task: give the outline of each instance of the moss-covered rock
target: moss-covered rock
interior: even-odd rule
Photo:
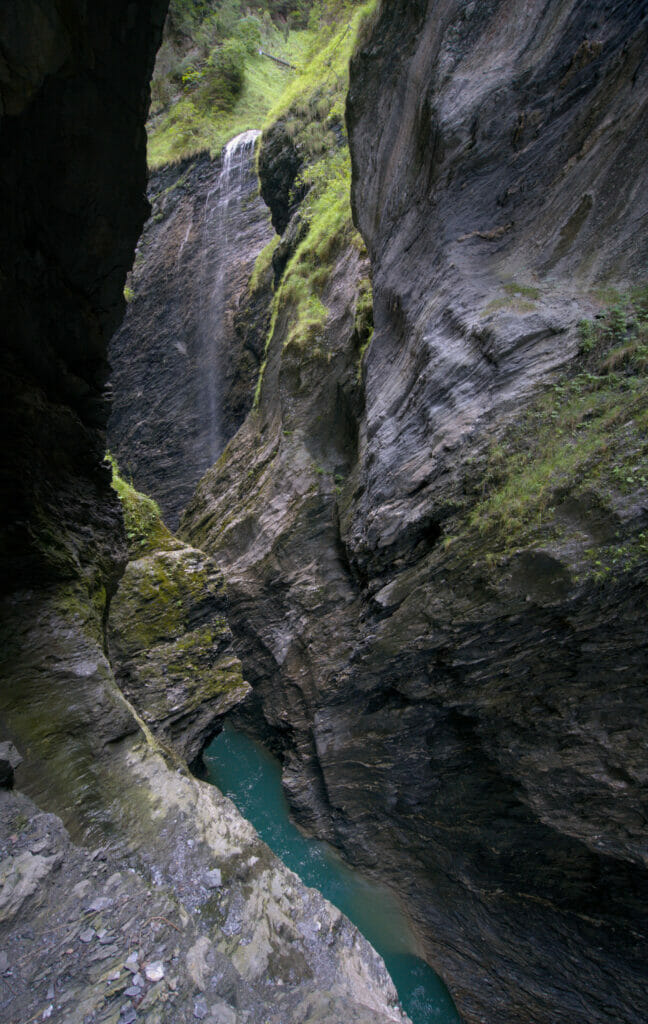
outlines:
[[[175,550],[159,551],[129,562],[111,606],[108,635],[110,656],[121,688],[153,733],[170,741],[182,756],[191,763],[198,757],[204,745],[217,730],[220,717],[243,700],[250,688],[242,676],[241,665],[232,648],[232,636],[225,618],[226,598],[222,574],[204,553],[176,542]]]

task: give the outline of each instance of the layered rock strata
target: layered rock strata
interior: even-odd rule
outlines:
[[[404,895],[429,960],[443,975],[469,1022],[641,1022],[648,1012],[643,981],[647,946],[645,846],[645,630],[648,455],[631,392],[644,384],[621,384],[617,404],[594,441],[588,423],[603,415],[591,397],[573,419],[563,415],[570,395],[588,395],[588,372],[600,394],[620,357],[603,354],[596,366],[583,355],[593,343],[576,325],[605,304],[596,286],[640,284],[645,260],[646,138],[642,129],[648,94],[645,11],[619,4],[421,2],[378,5],[353,64],[348,106],[355,218],[372,257],[375,333],[361,364],[354,315],[359,277],[337,252],[323,299],[332,312],[315,347],[296,353],[288,338],[290,310],[278,313],[257,409],[201,484],[183,522],[183,536],[214,554],[229,583],[232,630],[255,698],[246,704],[246,724],[282,753],[286,788],[299,820],[387,878]],[[535,454],[555,423],[548,490],[540,506],[525,450]],[[607,345],[642,346],[641,299],[634,326],[606,319]]]

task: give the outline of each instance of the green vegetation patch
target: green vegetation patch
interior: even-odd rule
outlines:
[[[478,498],[469,515],[469,525],[486,540],[491,551],[503,554],[527,542],[559,537],[560,529],[555,510],[568,495],[591,491],[609,509],[637,499],[648,487],[648,288],[639,288],[617,300],[599,319],[580,323],[581,351],[571,368],[518,419],[488,453],[485,471],[478,483],[472,482],[472,498]],[[641,553],[645,554],[645,536],[629,544],[610,544],[610,566],[628,565]],[[591,549],[589,556],[596,575],[606,559]]]
[[[320,122],[330,115],[342,122],[349,59],[361,22],[377,4],[351,0],[293,0],[289,3],[247,5],[235,0],[172,0],[164,40],[157,58],[152,84],[152,106],[148,129],[148,162],[153,169],[206,150],[216,156],[228,140],[243,131],[267,126],[321,86]],[[308,150],[319,147],[321,153],[330,140],[313,125]],[[335,90],[335,97],[326,99]]]
[[[486,306],[481,315],[487,316],[502,309],[509,309],[518,313],[533,312],[536,308],[536,304],[540,297],[540,290],[534,286],[509,281],[503,288],[505,295],[493,300]]]
[[[372,284],[370,278],[364,278],[359,283],[355,319],[355,330],[359,348],[358,371],[358,379],[362,374],[362,362],[364,355],[370,344],[374,333],[373,314],[373,295]]]
[[[272,264],[272,259],[280,239],[280,235],[275,235],[259,254],[256,260],[248,285],[249,292],[253,293],[261,287],[264,279]]]
[[[183,31],[169,32],[159,52],[152,84],[152,114],[148,127],[148,162],[152,169],[207,150],[213,156],[218,154],[229,139],[246,130],[261,128],[270,110],[296,73],[289,65],[298,66],[304,59],[315,34],[304,27],[283,32],[268,15],[257,8],[255,13],[244,14],[241,3],[214,0],[213,4],[206,4],[203,16],[186,16]],[[305,23],[302,16],[291,23],[299,25]],[[272,60],[266,52],[284,63]],[[173,24],[173,3],[170,17]]]
[[[112,468],[112,486],[117,493],[121,503],[124,517],[124,522],[130,558],[138,558],[155,550],[169,550],[179,545],[163,522],[159,507],[154,500],[138,491],[120,475],[116,459],[108,452],[106,458]]]
[[[306,117],[309,124],[333,119],[343,123],[350,59],[357,45],[362,27],[377,6],[377,0],[354,0],[329,0],[328,3],[315,4],[311,13],[309,37],[305,41],[307,47],[298,65],[298,72],[288,84],[268,114],[266,127],[281,118]]]
[[[266,344],[266,356],[278,323],[290,323],[284,335],[284,346],[327,359],[322,333],[329,315],[323,296],[338,256],[349,243],[363,249],[363,241],[353,226],[350,201],[351,161],[343,127],[343,111],[348,85],[348,67],[363,21],[374,9],[376,0],[360,5],[339,5],[350,17],[343,23],[323,24],[316,37],[307,67],[298,75],[268,116],[270,121],[281,119],[308,160],[296,184],[297,189],[309,189],[300,209],[300,216],[308,227],[289,261],[274,299],[271,321]],[[264,358],[255,395],[255,406],[259,401],[265,365]]]

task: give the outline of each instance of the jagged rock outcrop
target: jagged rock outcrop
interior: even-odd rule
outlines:
[[[372,259],[375,333],[361,364],[352,315],[360,275],[336,252],[324,300],[336,325],[298,352],[289,344],[290,308],[276,322],[257,408],[203,481],[183,520],[183,536],[212,553],[228,579],[232,627],[254,699],[246,704],[246,723],[282,753],[286,788],[299,820],[396,884],[406,901],[429,960],[445,977],[465,1020],[537,1024],[641,1022],[647,1015],[643,965],[647,950],[644,785],[647,652],[642,617],[647,585],[648,465],[641,408],[629,393],[644,394],[645,364],[639,354],[633,385],[609,376],[627,358],[618,352],[645,345],[645,313],[639,299],[628,325],[625,302],[598,327],[576,328],[605,305],[595,286],[640,284],[645,261],[646,143],[646,15],[640,6],[572,2],[467,4],[422,1],[379,5],[352,65],[348,118],[354,173],[354,213]],[[603,333],[598,363],[586,354]]]
[[[298,1022],[405,1022],[382,962],[348,921],[284,869],[224,797],[191,777],[180,757],[156,738],[118,686],[106,650],[106,619],[127,555],[121,509],[105,463],[107,342],[123,311],[123,285],[147,208],[145,197],[145,124],[149,80],[167,3],[90,5],[72,0],[4,3],[0,12],[0,183],[2,187],[0,299],[6,336],[3,347],[2,588],[0,631],[0,713],[4,785],[14,782],[14,791],[0,789],[0,1002],[13,1019],[119,1023],[204,1020],[232,1024],[269,1019]],[[203,577],[204,591],[192,594],[186,577],[206,566],[203,555],[177,546],[157,556],[144,553],[139,584],[129,569],[121,608],[144,598],[142,578],[163,566],[172,579],[189,629],[199,627],[203,604],[214,601],[219,584],[208,570]],[[123,613],[115,641],[136,674],[141,653]],[[164,707],[155,721],[191,750],[197,740],[191,720],[185,738]],[[149,624],[175,644],[181,639],[177,625],[152,614]]]
[[[211,160],[207,153],[153,173],[148,184],[153,211],[141,237],[127,290],[130,300],[124,322],[111,341],[110,352],[114,398],[108,433],[109,445],[138,488],[157,499],[170,526],[174,528],[201,475],[219,456],[226,443],[240,425],[251,405],[263,349],[236,319],[256,257],[273,236],[267,209],[258,195],[253,153],[256,134],[250,131],[226,146],[220,159]]]

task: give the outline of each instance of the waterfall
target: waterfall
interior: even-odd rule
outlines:
[[[261,132],[250,129],[229,141],[223,152],[222,167],[218,179],[206,196],[203,223],[203,296],[200,331],[202,337],[206,427],[207,439],[207,453],[211,465],[218,458],[225,444],[222,416],[223,395],[225,390],[223,348],[230,326],[226,318],[232,315],[231,300],[236,289],[240,261],[237,256],[244,229],[244,204],[256,184],[253,165],[254,145]]]
[[[202,152],[188,162],[152,173],[150,187],[153,211],[140,245],[132,279],[138,301],[130,303],[125,322],[110,342],[116,398],[110,425],[111,443],[143,489],[157,498],[170,525],[175,526],[202,475],[217,460],[251,404],[255,385],[256,350],[248,346],[246,333],[238,327],[237,314],[257,257],[274,235],[267,207],[259,194],[253,158],[258,132],[248,131],[231,140],[217,160]]]

